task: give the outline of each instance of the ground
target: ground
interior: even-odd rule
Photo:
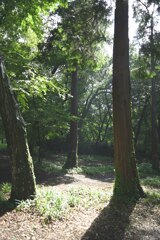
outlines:
[[[119,208],[115,208],[111,202],[107,201],[101,204],[93,207],[91,206],[87,207],[79,206],[70,209],[70,210],[65,216],[58,220],[54,220],[46,224],[40,216],[27,211],[18,211],[14,209],[11,211],[6,211],[0,210],[0,240],[77,240],[156,240],[160,239],[160,208],[158,204],[154,204],[143,199],[141,199],[136,203],[132,203],[126,206],[126,203],[119,205]],[[68,191],[70,188],[84,186],[90,189],[100,189],[107,192],[108,194],[112,194],[114,179],[113,174],[107,173],[102,175],[100,174],[92,177],[74,173],[67,173],[65,174],[52,174],[39,178],[39,183],[46,186],[48,185],[55,190],[61,192]],[[43,184],[42,179],[44,179]]]

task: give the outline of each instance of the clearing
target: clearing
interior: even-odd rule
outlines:
[[[98,173],[94,174],[92,168],[92,175],[73,172],[65,173],[60,171],[47,173],[43,171],[38,173],[37,177],[40,189],[49,189],[49,191],[57,192],[67,197],[68,192],[72,193],[72,202],[68,203],[70,205],[65,212],[57,218],[49,218],[49,216],[45,219],[42,213],[37,212],[30,207],[23,206],[20,211],[16,208],[8,207],[7,202],[3,202],[1,205],[0,214],[0,240],[133,240],[156,240],[160,239],[160,202],[158,190],[160,186],[156,184],[153,186],[145,184],[145,187],[149,192],[146,199],[140,199],[137,203],[121,204],[116,208],[109,200],[112,196],[114,177],[113,172]],[[160,178],[156,176],[157,180],[158,182]],[[104,198],[103,194],[107,194]],[[43,197],[46,199],[47,195]],[[75,193],[79,195],[74,195]]]

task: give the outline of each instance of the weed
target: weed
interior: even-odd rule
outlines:
[[[150,163],[142,163],[138,165],[138,170],[140,177],[145,177],[149,175],[155,175],[156,174],[154,170],[153,171],[152,167]]]
[[[75,202],[79,204],[77,205],[80,205],[86,208],[88,208],[92,205],[93,206],[97,206],[97,204],[103,203],[109,201],[110,198],[110,194],[105,192],[106,191],[100,190],[92,189],[85,187],[74,187],[69,190],[69,193],[70,197],[74,198],[75,201],[75,198],[77,202]]]
[[[37,191],[37,195],[34,200],[21,201],[18,206],[16,210],[27,211],[36,212],[42,216],[43,216],[44,221],[47,223],[51,220],[56,218],[60,219],[68,212],[70,208],[81,206],[81,207],[88,208],[92,205],[93,206],[97,206],[101,204],[99,203],[103,203],[109,201],[110,197],[107,193],[102,190],[92,190],[88,188],[76,187],[70,189],[67,192],[63,193],[55,191],[52,187],[39,187]]]
[[[46,221],[49,219],[56,218],[60,218],[64,211],[66,206],[66,200],[63,195],[64,194],[55,191],[50,188],[43,187],[38,189],[36,197],[34,200],[21,201],[17,209],[20,210],[30,210],[38,212],[39,214],[43,216],[45,221]]]
[[[2,183],[0,186],[0,192],[1,190],[4,194],[9,193],[10,193],[11,189],[11,184],[6,182],[7,183]]]
[[[154,192],[148,191],[146,194],[147,197],[143,199],[144,203],[152,204],[156,205],[160,205],[160,193],[158,192]]]
[[[81,155],[79,158],[80,162],[81,161],[85,163],[83,164],[91,162],[93,163],[97,162],[97,161],[102,163],[105,164],[108,162],[111,162],[111,158],[106,156],[101,156],[97,155],[99,156],[95,155]]]
[[[7,200],[8,196],[9,192],[10,194],[11,188],[11,184],[9,183],[3,183],[1,184],[0,185],[0,201],[2,202]]]
[[[63,171],[62,166],[60,166],[48,161],[44,161],[43,163],[42,161],[42,164],[35,163],[35,171],[43,171],[49,173],[59,173]]]
[[[78,168],[69,169],[68,168],[67,173],[72,174],[83,174],[92,176],[95,175],[102,175],[106,173],[112,173],[114,172],[114,168],[113,165],[109,165],[107,166],[101,165],[103,166],[93,166],[95,167],[90,166],[76,167]]]
[[[5,143],[0,143],[0,150],[4,150],[7,149],[7,144]]]
[[[4,193],[1,191],[0,192],[0,202],[4,201],[5,199]]]
[[[104,166],[90,167],[84,167],[82,168],[84,173],[88,175],[95,175],[108,173],[112,173],[114,172],[114,168],[113,165],[106,165],[108,166]]]
[[[83,174],[84,173],[83,168],[79,167],[76,168],[71,169],[67,169],[66,172],[69,174]]]
[[[144,185],[155,188],[160,188],[160,177],[159,176],[156,176],[152,177],[148,177],[144,179],[141,181],[143,185]]]

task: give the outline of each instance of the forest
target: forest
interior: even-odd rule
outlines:
[[[36,0],[0,0],[0,240],[133,240],[160,239],[160,87],[157,83],[160,79],[160,0],[154,0]]]

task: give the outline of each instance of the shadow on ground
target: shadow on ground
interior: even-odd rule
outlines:
[[[114,179],[114,175],[112,174],[98,175],[93,176],[82,174],[70,174],[65,172],[53,173],[48,174],[45,172],[38,172],[40,173],[36,173],[36,182],[39,184],[54,186],[62,184],[69,184],[77,182],[81,182],[85,183],[87,181],[85,180],[86,178],[88,183],[89,179],[92,181],[99,182],[109,183],[113,183]]]
[[[77,181],[73,176],[68,175],[65,173],[53,173],[49,174],[43,173],[40,173],[36,174],[36,181],[38,184],[42,184],[46,185],[55,186],[61,184],[70,184]]]
[[[125,233],[130,221],[129,218],[135,206],[135,203],[126,204],[122,203],[116,203],[116,205],[114,200],[112,199],[107,207],[104,208],[100,214],[94,221],[90,227],[86,232],[81,239],[82,240],[122,240],[126,239],[124,237]]]
[[[114,177],[115,179],[114,174],[115,173],[105,173],[103,174],[99,174],[91,175],[87,174],[85,175],[86,177],[91,179],[100,181],[105,182],[113,183],[114,181]]]
[[[1,217],[7,213],[12,211],[16,208],[16,204],[9,200],[3,200],[2,202],[0,198],[0,217]]]

